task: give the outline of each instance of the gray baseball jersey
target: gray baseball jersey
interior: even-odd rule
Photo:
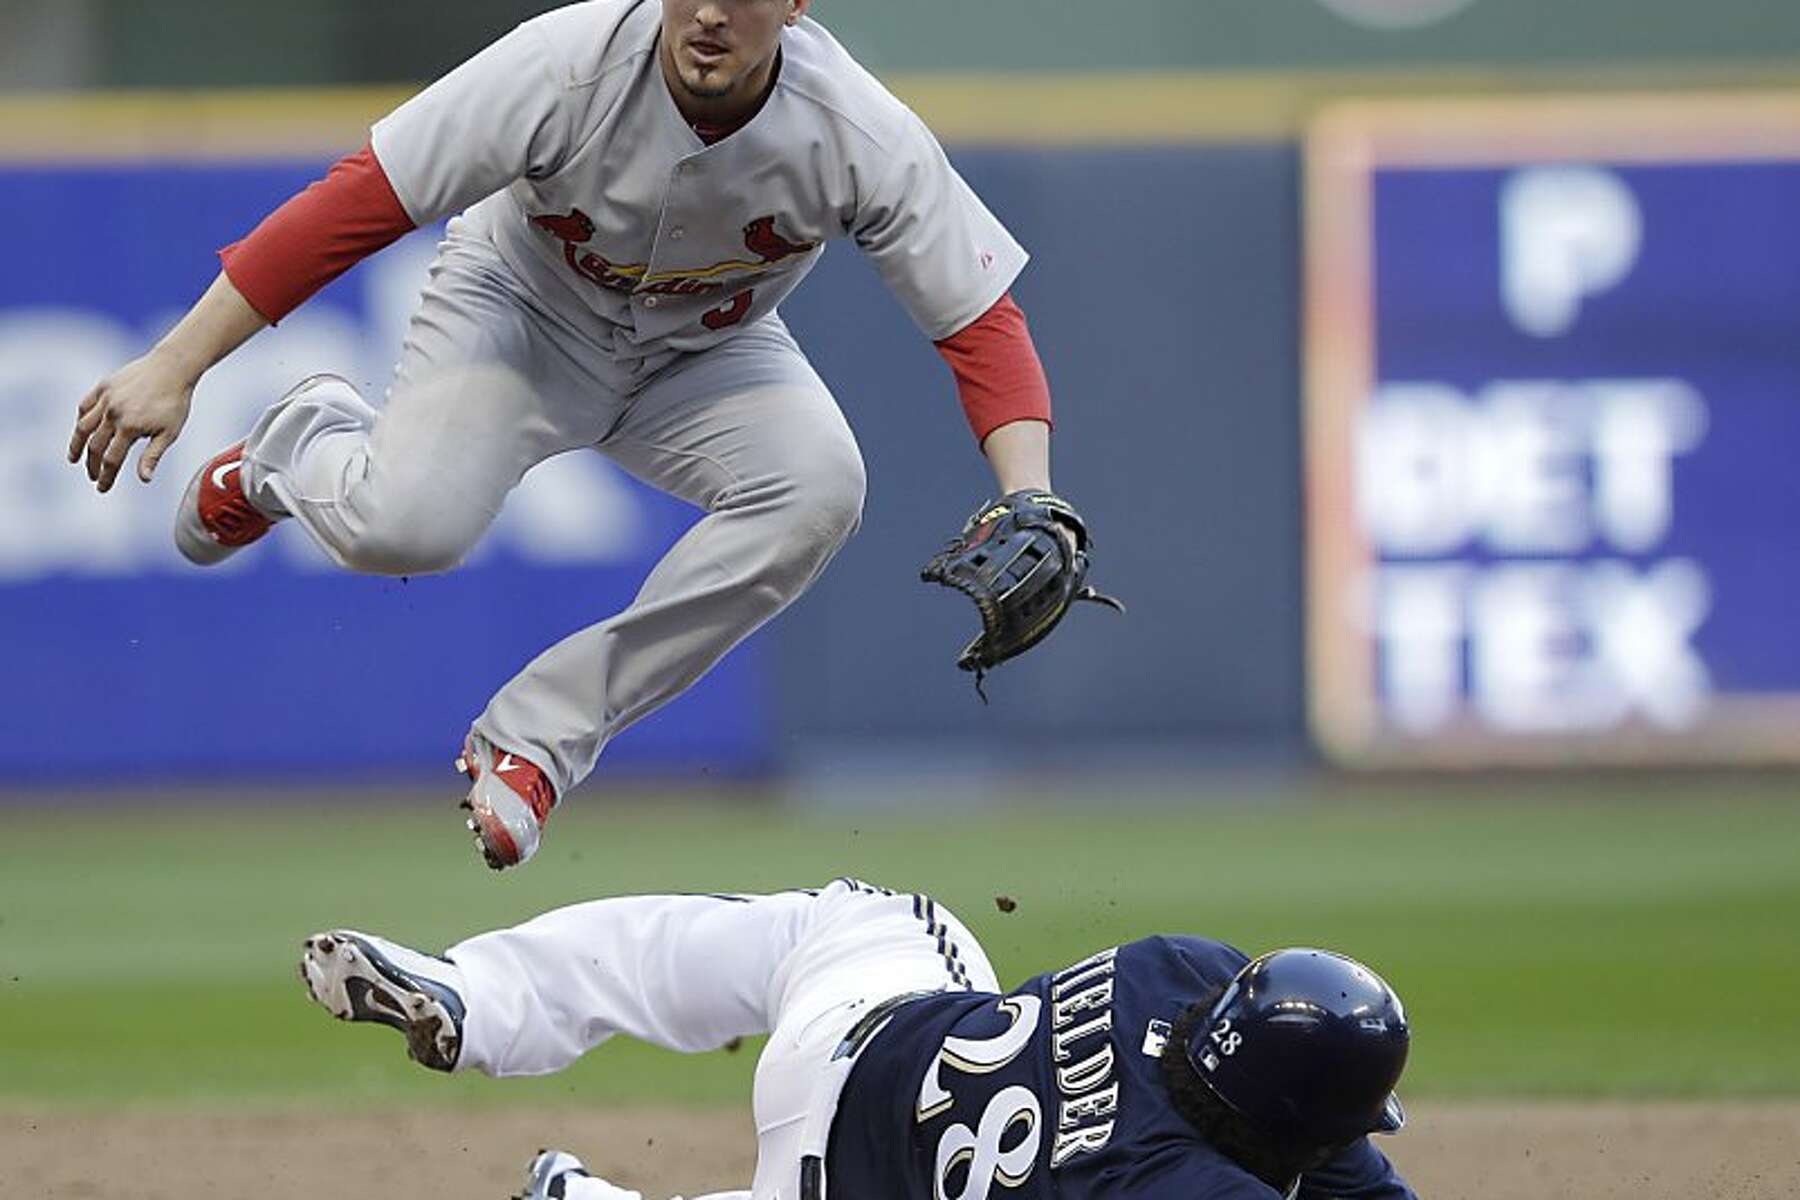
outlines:
[[[372,148],[409,218],[422,225],[456,212],[413,321],[385,406],[372,405],[341,379],[299,389],[265,413],[245,442],[245,481],[265,510],[290,515],[334,561],[352,569],[403,575],[450,568],[471,550],[523,474],[551,455],[594,445],[634,476],[703,508],[707,515],[668,551],[630,607],[551,646],[507,682],[475,724],[483,739],[542,768],[559,797],[586,776],[609,739],[678,693],[812,582],[858,524],[864,469],[848,423],[774,312],[835,236],[855,239],[927,336],[939,341],[975,321],[1009,290],[1027,256],[953,170],[929,130],[811,20],[783,29],[779,73],[765,104],[746,125],[708,146],[681,116],[657,60],[661,0],[594,0],[553,11],[518,28],[375,125]]]
[[[929,129],[810,18],[784,30],[778,79],[765,105],[747,125],[710,147],[688,126],[669,93],[657,60],[660,0],[594,0],[559,9],[525,23],[379,122],[373,129],[373,148],[409,216],[421,225],[474,205],[468,216],[537,299],[621,360],[662,360],[666,351],[701,351],[772,311],[815,264],[830,238],[852,236],[927,337],[941,341],[979,317],[1005,294],[1027,261],[1023,250],[955,172]]]

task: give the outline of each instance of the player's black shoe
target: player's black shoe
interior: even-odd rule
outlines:
[[[312,998],[341,1020],[379,1022],[406,1034],[409,1056],[429,1069],[452,1071],[460,1054],[465,1005],[459,990],[460,974],[454,964],[377,937],[348,930],[334,930],[307,937],[299,970]]]

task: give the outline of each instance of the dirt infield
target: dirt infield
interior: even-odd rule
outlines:
[[[673,1112],[419,1112],[367,1117],[292,1115],[33,1115],[15,1110],[0,1114],[0,1194],[49,1200],[392,1200],[499,1200],[516,1190],[526,1159],[538,1145],[558,1143],[584,1155],[597,1171],[657,1198],[740,1186],[748,1178],[753,1142],[746,1116]],[[1386,1144],[1427,1200],[1695,1200],[1772,1200],[1800,1196],[1800,1104],[1600,1105],[1418,1105],[1411,1130]]]

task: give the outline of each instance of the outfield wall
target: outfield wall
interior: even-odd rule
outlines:
[[[966,602],[917,583],[916,568],[992,485],[956,408],[947,371],[853,251],[839,246],[783,310],[856,428],[871,472],[865,527],[814,591],[686,698],[615,743],[608,760],[625,771],[753,773],[815,764],[1061,766],[1097,760],[1281,763],[1309,758],[1312,739],[1342,760],[1378,765],[1793,760],[1800,673],[1781,605],[1797,572],[1786,520],[1800,496],[1779,449],[1794,440],[1796,242],[1784,217],[1799,179],[1798,93],[1398,102],[1333,110],[1308,146],[1143,121],[1109,139],[1084,126],[1056,140],[998,104],[984,126],[955,82],[938,80],[921,101],[963,114],[955,161],[1037,257],[1018,285],[1058,397],[1057,481],[1094,523],[1097,583],[1130,603],[1128,617],[1084,607],[1046,645],[994,675],[984,707],[952,660],[975,623]],[[34,750],[14,776],[74,780],[192,774],[410,773],[439,764],[488,694],[537,649],[618,607],[693,514],[585,453],[534,471],[469,566],[447,577],[403,582],[334,573],[294,530],[208,576],[181,565],[168,542],[168,516],[188,472],[300,375],[325,368],[381,390],[436,238],[424,230],[365,265],[207,378],[186,436],[154,485],[100,498],[60,459],[74,402],[95,380],[151,342],[212,276],[213,253],[322,168],[392,96],[354,92],[0,101],[0,221],[16,233],[0,288],[0,394],[13,432],[0,447],[0,615],[14,687],[0,696],[0,733]],[[1169,81],[1088,81],[1120,112]]]

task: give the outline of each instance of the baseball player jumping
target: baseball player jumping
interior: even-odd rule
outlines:
[[[589,773],[608,740],[679,693],[810,585],[859,523],[864,465],[845,418],[775,311],[835,237],[853,238],[953,369],[967,417],[1005,498],[986,507],[925,574],[975,597],[985,625],[960,662],[976,672],[1037,642],[1086,589],[1087,537],[1078,514],[1049,490],[1049,389],[1011,286],[1028,256],[953,170],[929,130],[806,15],[811,0],[591,0],[528,21],[377,123],[368,143],[222,253],[223,273],[163,341],[83,398],[68,453],[107,492],[140,440],[139,477],[147,482],[183,427],[199,377],[356,262],[412,230],[453,214],[382,407],[333,375],[305,379],[194,475],[176,515],[175,542],[195,564],[217,563],[290,518],[343,568],[398,576],[450,569],[470,551],[527,469],[562,451],[595,447],[631,474],[704,509],[705,516],[661,559],[629,608],[550,647],[501,688],[467,734],[462,759],[477,846],[495,869],[530,859],[556,801]]]
[[[1194,937],[1152,937],[1111,948],[1003,993],[985,954],[963,923],[928,898],[841,879],[822,889],[763,896],[648,896],[594,901],[554,911],[516,928],[475,936],[435,958],[371,935],[341,929],[307,938],[300,971],[312,997],[342,1020],[382,1022],[405,1032],[412,1058],[434,1069],[508,1076],[553,1073],[619,1033],[689,1053],[716,1048],[739,1036],[771,1033],[755,1071],[753,1105],[758,1144],[753,1184],[706,1200],[997,1200],[1007,1194],[1026,1200],[1417,1200],[1366,1134],[1397,1132],[1405,1117],[1392,1089],[1403,1071],[1411,1036],[1400,1000],[1371,970],[1326,950],[1284,949],[1253,959],[1222,943]],[[531,1162],[522,1200],[640,1200],[639,1194],[593,1177],[573,1155],[549,1149]]]

